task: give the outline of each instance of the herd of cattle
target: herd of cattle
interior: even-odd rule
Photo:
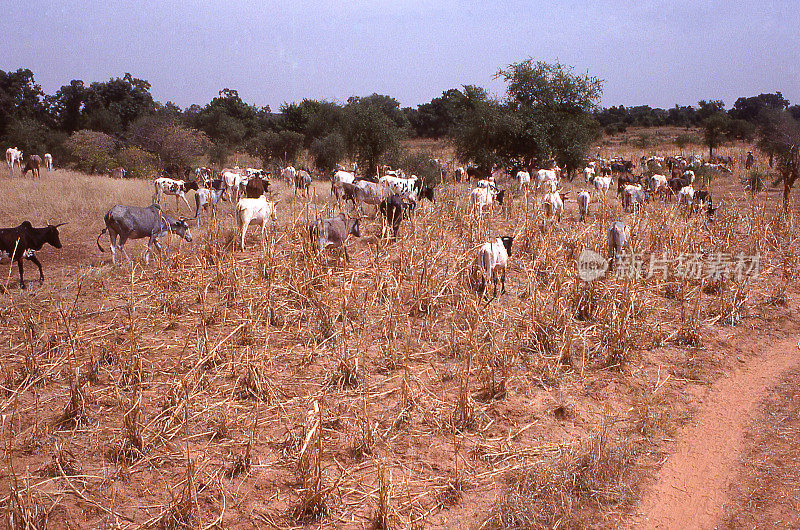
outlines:
[[[266,170],[232,167],[215,174],[208,167],[185,168],[182,180],[162,176],[155,180],[151,205],[146,207],[115,205],[104,216],[105,227],[96,240],[101,252],[100,236],[109,233],[113,263],[119,250],[128,259],[124,246],[128,239],[149,238],[145,259],[147,263],[153,246],[160,250],[159,238],[171,232],[191,243],[190,221],[201,222],[201,212],[214,216],[221,200],[235,203],[236,216],[241,232],[241,249],[245,249],[245,236],[250,224],[260,225],[263,238],[269,221],[276,222],[278,201],[269,200],[270,174]],[[588,161],[581,174],[589,189],[581,189],[576,198],[581,223],[587,219],[593,192],[604,203],[615,176],[617,180],[616,189],[625,211],[636,211],[653,198],[675,196],[688,215],[702,210],[713,220],[714,208],[708,190],[694,190],[695,170],[729,172],[733,161],[724,157],[708,163],[696,156],[687,159],[677,157],[643,157],[640,161],[641,174],[634,175],[634,162],[618,158],[607,160],[599,158]],[[338,169],[330,174],[331,196],[339,208],[347,200],[363,216],[363,204],[375,205],[384,220],[384,235],[390,227],[394,240],[403,220],[411,215],[417,203],[424,198],[433,202],[435,188],[426,184],[417,176],[383,167],[378,176],[358,178],[354,172]],[[63,223],[36,229],[27,221],[14,228],[0,229],[0,252],[19,264],[21,287],[25,289],[22,258],[35,262],[39,269],[41,282],[44,278],[41,265],[34,254],[46,243],[60,249],[58,229]],[[542,192],[540,206],[546,218],[560,221],[568,193],[560,190],[561,168],[551,163],[549,168],[532,171],[520,169],[511,172],[519,182],[519,193]],[[480,289],[488,295],[487,284],[492,281],[496,296],[498,283],[504,293],[507,262],[511,252],[514,237],[504,236],[485,243],[478,251],[473,272],[479,273]],[[312,247],[321,252],[328,247],[342,247],[347,263],[349,259],[345,243],[350,235],[360,238],[360,218],[341,213],[335,217],[319,219],[308,228]],[[499,188],[492,172],[482,174],[475,168],[458,167],[453,174],[456,181],[478,179],[469,196],[472,214],[480,218],[497,203],[502,206],[506,190]],[[623,221],[614,221],[608,229],[608,256],[612,263],[629,241],[630,231]],[[195,198],[194,218],[171,218],[162,211],[160,204],[164,195],[174,195],[178,212],[181,200],[191,210],[186,194],[193,189]],[[312,179],[307,171],[289,166],[280,170],[279,177],[295,190],[307,196]],[[7,150],[7,162],[11,171],[16,163],[24,176],[29,165],[38,172],[40,158],[35,155],[29,157],[22,171],[22,153],[15,147]],[[45,154],[45,167],[52,168],[52,156]]]

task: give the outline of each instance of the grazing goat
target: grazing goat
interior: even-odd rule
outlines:
[[[42,163],[42,159],[37,155],[31,155],[22,170],[21,176],[25,176],[29,170],[32,172],[33,177],[40,177],[40,166]]]
[[[479,216],[483,214],[484,208],[488,207],[491,213],[493,203],[496,202],[501,205],[503,204],[505,190],[496,191],[491,188],[486,188],[480,187],[474,189],[471,193],[471,198],[472,212]]]
[[[225,189],[201,188],[195,192],[196,211],[195,218],[200,225],[200,214],[201,210],[206,211],[211,207],[212,217],[215,217],[216,207],[220,200],[224,200],[225,196]]]
[[[631,236],[629,227],[623,222],[619,221],[615,221],[610,224],[608,231],[608,256],[610,260],[610,269],[613,268],[617,258],[628,243]]]
[[[546,217],[551,218],[555,216],[560,223],[564,207],[563,198],[560,192],[556,191],[550,191],[543,196],[542,205]]]

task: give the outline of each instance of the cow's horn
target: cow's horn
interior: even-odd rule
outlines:
[[[60,223],[56,225],[55,226],[54,224],[55,228],[57,228],[64,225],[68,224],[68,222],[64,222]]]

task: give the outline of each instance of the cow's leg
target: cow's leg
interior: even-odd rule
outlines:
[[[184,193],[181,193],[181,197],[186,205],[188,210],[191,211],[191,208],[186,198]]]
[[[129,256],[124,248],[124,244],[126,243],[127,239],[128,238],[121,235],[120,234],[119,245],[119,249],[123,254],[125,258],[125,259],[130,261],[130,257]]]
[[[26,258],[27,259],[33,262],[38,267],[40,275],[40,283],[44,283],[44,279],[43,270],[41,264],[38,259],[34,254]]]
[[[250,223],[250,219],[246,219],[242,224],[241,246],[242,251],[246,250],[245,249],[245,237]]]
[[[342,247],[343,248],[346,261],[346,263],[349,263],[350,261],[349,255],[347,250],[346,245],[343,244]]]
[[[501,294],[506,294],[505,282],[506,278],[506,270],[504,267],[501,273],[501,281],[502,285]]]
[[[262,222],[261,236],[262,240],[266,240],[266,235],[267,221],[265,218]]]
[[[24,280],[23,271],[23,260],[21,256],[20,257],[17,261],[18,263],[19,272],[20,276],[20,284],[22,289],[25,289],[26,287]]]

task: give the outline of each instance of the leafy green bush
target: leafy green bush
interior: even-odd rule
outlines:
[[[70,155],[71,160],[75,168],[81,171],[92,173],[104,173],[115,166],[114,153],[116,140],[105,133],[88,130],[80,130],[73,133],[66,142],[65,145]]]
[[[126,178],[152,178],[155,174],[157,170],[157,160],[149,153],[137,147],[132,146],[121,149],[117,154],[115,158],[118,165],[126,169]]]
[[[401,148],[397,148],[392,151],[386,159],[386,164],[390,166],[394,169],[402,169],[408,176],[415,175],[422,179],[425,184],[433,186],[440,183],[442,176],[439,169],[433,161],[430,153],[426,151],[414,151]]]

